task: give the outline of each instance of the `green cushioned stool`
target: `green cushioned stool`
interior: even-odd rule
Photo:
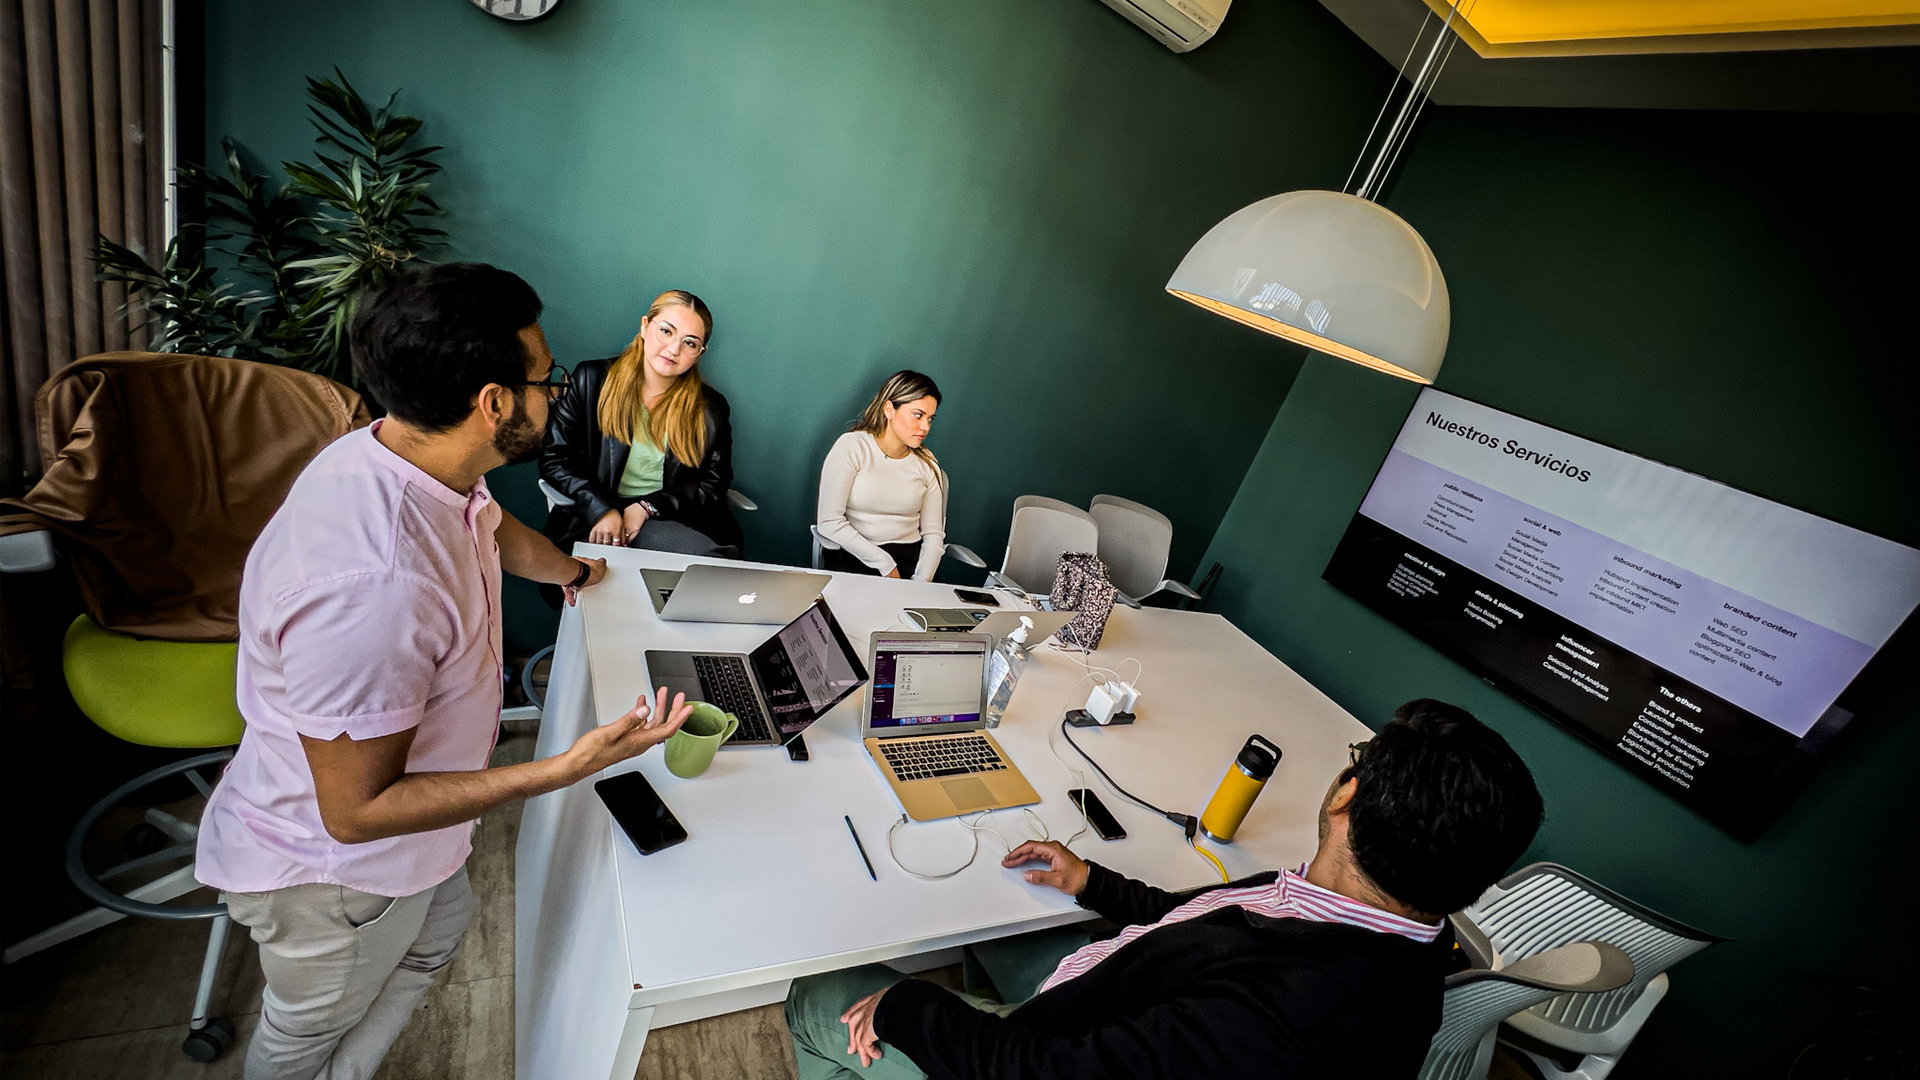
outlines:
[[[209,1017],[212,990],[231,923],[224,904],[188,907],[165,903],[197,888],[193,861],[199,826],[156,808],[146,809],[143,830],[157,839],[158,849],[95,875],[82,861],[86,838],[102,817],[129,797],[161,781],[184,775],[204,798],[213,790],[199,770],[216,767],[230,758],[245,728],[235,697],[238,643],[177,642],[143,638],[108,630],[83,613],[69,627],[63,640],[62,665],[75,704],[100,728],[126,742],[145,746],[179,748],[227,747],[157,768],[124,784],[93,805],[76,825],[66,848],[67,873],[78,889],[101,908],[48,931],[43,946],[128,914],[172,920],[207,919],[213,921],[184,1052],[196,1061],[211,1062],[235,1037],[230,1022]],[[171,872],[123,893],[105,885],[108,880],[183,861]]]
[[[77,705],[96,725],[118,738],[137,745],[176,748],[230,747],[238,743],[245,726],[234,699],[238,643],[175,642],[141,638],[104,629],[83,613],[69,627],[64,638],[62,660],[67,685]]]

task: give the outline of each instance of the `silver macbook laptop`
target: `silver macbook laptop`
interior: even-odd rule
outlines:
[[[787,743],[868,680],[867,671],[824,599],[817,599],[795,619],[747,654],[648,650],[644,655],[651,687],[665,685],[669,695],[685,693],[688,700],[708,702],[738,717],[739,729],[721,748]]]
[[[978,811],[1039,803],[1041,798],[984,728],[989,639],[976,634],[881,632],[871,636],[869,655],[873,677],[862,729],[863,745],[911,819],[923,822]]]
[[[642,569],[641,573],[656,612],[665,621],[776,624],[789,622],[819,596],[831,579],[830,575],[800,571],[786,571],[696,563],[683,571]]]

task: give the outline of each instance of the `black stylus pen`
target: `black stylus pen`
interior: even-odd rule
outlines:
[[[877,875],[870,860],[849,816],[843,815],[844,820],[865,865],[871,879],[877,883]]]

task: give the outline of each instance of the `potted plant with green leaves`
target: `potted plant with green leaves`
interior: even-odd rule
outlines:
[[[335,79],[308,78],[309,117],[318,132],[315,162],[282,162],[288,181],[277,186],[247,166],[235,141],[224,139],[226,175],[198,166],[181,167],[179,185],[204,197],[208,216],[202,244],[171,240],[157,267],[140,253],[100,236],[95,249],[100,279],[125,283],[130,296],[122,317],[144,312],[153,350],[262,359],[310,370],[344,382],[351,380],[348,333],[361,296],[384,285],[405,265],[441,243],[445,233],[427,223],[442,212],[428,193],[440,146],[418,145],[422,120],[396,112],[397,92],[378,108],[371,107],[336,68]],[[208,248],[226,255],[227,265],[209,265]]]

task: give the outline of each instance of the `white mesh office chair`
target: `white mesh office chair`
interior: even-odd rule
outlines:
[[[1722,939],[1664,917],[1565,867],[1547,862],[1527,866],[1497,883],[1461,914],[1489,943],[1498,964],[1510,965],[1575,940],[1600,940],[1619,947],[1632,959],[1636,969],[1632,982],[1605,994],[1555,996],[1507,1019],[1515,1049],[1525,1053],[1549,1080],[1599,1080],[1607,1076],[1667,990],[1666,968]]]
[[[1165,578],[1173,532],[1172,522],[1165,515],[1143,504],[1115,496],[1102,494],[1093,497],[1089,510],[1099,529],[1098,556],[1108,568],[1111,580],[1123,595],[1136,602],[1163,591],[1198,600],[1200,595],[1183,583]]]
[[[1559,995],[1588,996],[1618,988],[1633,979],[1633,963],[1621,950],[1603,942],[1578,942],[1545,951],[1504,967],[1474,967],[1446,977],[1442,1018],[1419,1074],[1419,1080],[1482,1080],[1487,1076],[1499,1023],[1514,1013]],[[1471,956],[1474,952],[1467,931],[1461,932],[1462,945]]]
[[[1016,498],[1006,554],[1001,569],[988,572],[988,585],[1009,588],[1026,594],[1043,595],[1050,593],[1056,574],[1060,555],[1067,552],[1096,552],[1099,544],[1099,525],[1088,512],[1058,499],[1029,495]]]

